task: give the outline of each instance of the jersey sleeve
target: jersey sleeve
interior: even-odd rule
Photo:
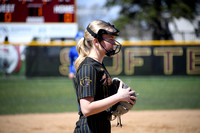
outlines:
[[[83,65],[79,70],[77,76],[77,80],[78,84],[77,89],[77,95],[79,99],[81,99],[87,97],[94,97],[96,92],[96,72],[95,68],[92,67],[94,66],[88,65]]]

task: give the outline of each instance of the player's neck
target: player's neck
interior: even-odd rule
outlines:
[[[89,54],[88,57],[92,58],[97,61],[101,63],[102,64],[104,56],[102,53],[99,53],[101,52],[95,49],[91,49]]]
[[[101,62],[103,61],[98,58],[92,56],[88,56],[91,58],[101,63],[103,63]]]
[[[102,65],[103,59],[94,54],[90,54],[87,56],[101,63]]]

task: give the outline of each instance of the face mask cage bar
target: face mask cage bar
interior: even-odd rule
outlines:
[[[107,53],[106,53],[107,56],[115,55],[115,54],[119,53],[121,49],[121,45],[118,41],[114,40],[112,42],[104,39],[104,41],[105,41],[113,45],[113,49],[109,50],[107,50],[104,48],[105,49]],[[113,53],[110,55],[107,55],[107,54],[109,53]]]

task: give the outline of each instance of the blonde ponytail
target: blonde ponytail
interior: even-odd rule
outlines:
[[[79,56],[76,60],[75,63],[75,68],[77,72],[79,66],[81,63],[89,53],[90,51],[91,44],[83,38],[81,38],[78,43],[77,45],[77,49]]]

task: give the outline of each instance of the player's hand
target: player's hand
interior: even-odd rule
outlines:
[[[68,77],[71,79],[73,79],[75,77],[74,73],[69,73]]]
[[[134,102],[130,99],[136,100],[136,97],[132,96],[132,95],[136,92],[130,89],[132,88],[128,87],[127,89],[123,89],[122,87],[123,83],[124,82],[120,81],[120,85],[117,93],[118,97],[120,100],[121,101],[127,101],[134,105],[136,103]]]

